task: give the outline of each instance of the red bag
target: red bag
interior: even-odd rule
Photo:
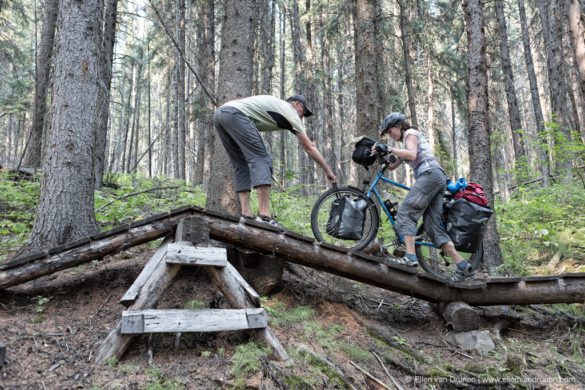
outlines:
[[[470,202],[486,207],[488,206],[488,200],[482,186],[479,184],[471,182],[468,182],[464,190],[458,191],[454,196],[454,200],[462,198]]]

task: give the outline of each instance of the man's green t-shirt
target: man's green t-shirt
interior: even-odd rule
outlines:
[[[223,105],[236,108],[251,119],[259,131],[274,131],[286,129],[296,133],[306,133],[305,128],[297,112],[290,103],[278,98],[268,95],[257,95],[227,102]]]

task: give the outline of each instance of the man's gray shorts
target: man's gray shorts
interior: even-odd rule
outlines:
[[[397,215],[397,226],[398,234],[402,236],[407,235],[416,236],[417,230],[417,224],[422,215],[423,218],[425,231],[433,243],[439,247],[451,240],[443,226],[441,218],[442,217],[444,198],[444,192],[446,188],[446,177],[441,168],[433,168],[420,174],[420,175],[405,198],[400,204]]]
[[[268,152],[260,135],[258,130],[251,119],[235,108],[231,107],[220,107],[215,113],[213,118],[214,126],[218,133],[232,165],[234,169],[234,186],[236,192],[249,191],[253,188],[262,185],[271,185],[272,181],[272,157]]]

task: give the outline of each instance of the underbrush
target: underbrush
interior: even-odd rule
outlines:
[[[497,221],[504,261],[503,270],[509,273],[521,275],[538,273],[545,274],[564,272],[585,272],[585,193],[574,185],[558,184],[545,189],[539,188],[525,189],[521,188],[514,193],[512,198],[507,204],[498,204],[496,208]]]

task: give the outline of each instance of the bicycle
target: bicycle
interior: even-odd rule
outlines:
[[[386,156],[378,155],[377,159],[381,167],[369,178],[374,177],[374,181],[364,180],[364,190],[351,186],[336,186],[323,193],[316,201],[311,212],[311,228],[317,241],[343,247],[349,250],[358,251],[364,250],[376,237],[380,228],[380,215],[376,202],[391,223],[390,243],[383,245],[384,252],[392,253],[397,257],[404,256],[404,241],[397,233],[395,216],[398,203],[390,200],[384,201],[378,187],[382,183],[409,191],[410,187],[390,179],[384,175],[389,165],[395,161],[396,157],[392,155]],[[364,230],[361,238],[356,240],[346,240],[333,237],[326,232],[326,228],[332,204],[337,198],[347,196],[355,200],[360,198],[366,201]],[[418,228],[415,244],[415,248],[419,263],[424,270],[440,278],[450,279],[454,274],[456,269],[454,262],[429,240],[422,224]],[[478,269],[483,256],[483,246],[479,245],[478,249],[472,253],[459,253],[470,263],[474,269]],[[393,247],[393,252],[388,251],[388,247]],[[365,168],[369,174],[369,169]]]

